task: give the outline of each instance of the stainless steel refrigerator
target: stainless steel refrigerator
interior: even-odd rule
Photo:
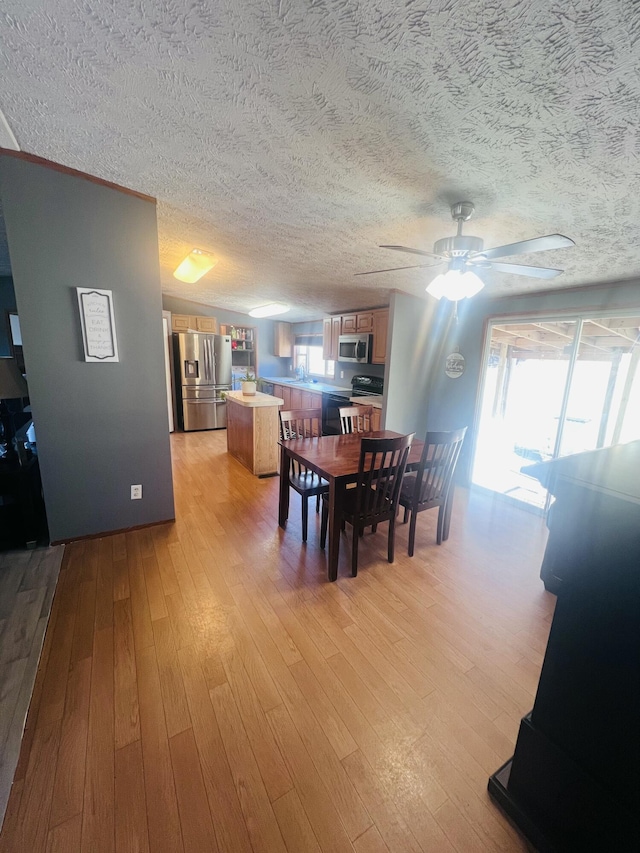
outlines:
[[[227,424],[226,405],[222,393],[231,389],[231,336],[188,332],[173,333],[178,417],[182,428],[186,431],[225,428]]]

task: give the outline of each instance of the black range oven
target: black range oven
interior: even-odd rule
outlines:
[[[370,397],[378,399],[382,399],[384,388],[384,381],[382,377],[378,377],[363,375],[354,375],[351,380],[352,388],[351,392],[345,392],[346,396],[335,393],[329,393],[323,392],[322,414],[323,414],[322,429],[324,435],[341,434],[341,427],[339,413],[339,409],[350,405],[349,397]]]
[[[339,413],[339,408],[349,406],[349,397],[331,393],[323,392],[322,397],[322,429],[323,435],[337,435],[341,433],[341,429]]]

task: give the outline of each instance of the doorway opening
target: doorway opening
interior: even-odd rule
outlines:
[[[540,511],[547,511],[549,500],[547,492],[527,470],[529,464],[640,438],[640,370],[640,313],[634,314],[589,315],[493,320],[488,325],[479,408],[478,429],[472,474],[473,484]]]

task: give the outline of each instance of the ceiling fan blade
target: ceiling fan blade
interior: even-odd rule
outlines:
[[[444,256],[436,254],[435,253],[402,246],[398,245],[382,245],[378,248],[385,248],[404,252],[423,256],[436,258],[440,259],[444,259]]]
[[[488,268],[501,272],[519,275],[524,275],[544,279],[550,279],[559,275],[564,271],[560,269],[538,267],[500,262],[491,262]],[[485,268],[483,264],[480,268]],[[474,266],[471,262],[470,266]]]
[[[371,271],[355,273],[354,275],[367,275],[392,271],[410,269],[424,268],[429,267],[436,266],[439,264],[421,264],[419,265],[415,265],[403,267],[395,268],[383,269]]]
[[[575,245],[574,241],[560,234],[553,234],[545,236],[483,250],[470,256],[470,259],[480,257],[490,259],[556,249],[567,247]]]

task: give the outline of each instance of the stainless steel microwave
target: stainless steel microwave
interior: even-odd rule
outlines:
[[[346,362],[365,363],[370,363],[372,344],[372,335],[366,334],[358,335],[340,335],[339,339],[338,354],[338,361]]]

